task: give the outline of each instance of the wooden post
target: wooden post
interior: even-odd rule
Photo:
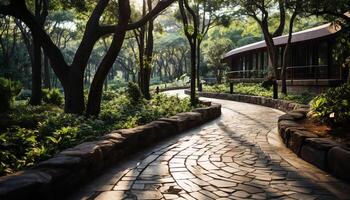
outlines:
[[[234,83],[230,82],[230,94],[233,94],[233,84]]]

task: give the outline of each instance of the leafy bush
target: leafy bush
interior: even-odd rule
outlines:
[[[130,91],[119,93],[108,91],[102,103],[100,116],[97,118],[88,118],[84,116],[79,116],[71,114],[65,114],[61,108],[51,104],[47,104],[40,106],[18,105],[8,113],[0,115],[0,176],[14,172],[32,166],[38,162],[49,158],[63,150],[84,142],[95,140],[104,134],[114,129],[125,128],[130,128],[147,123],[162,117],[168,117],[176,114],[180,112],[186,112],[192,109],[188,98],[182,100],[174,96],[167,96],[163,94],[155,95],[153,99],[147,100],[140,98],[137,103],[131,98]]]
[[[344,84],[343,86],[335,88],[330,89],[326,92],[314,98],[311,103],[312,109],[312,116],[322,122],[334,127],[350,127],[349,122],[350,124],[350,84]]]
[[[133,102],[138,102],[142,97],[141,91],[140,90],[137,84],[135,83],[129,82],[127,89],[128,96],[131,98]]]
[[[49,89],[44,89],[42,90],[43,96],[43,101],[46,103],[55,105],[60,106],[63,104],[63,100],[64,98],[60,91],[61,90],[54,88],[56,89],[47,90]]]
[[[108,101],[112,100],[116,98],[118,98],[119,94],[115,91],[109,90],[108,91],[104,91],[102,96],[102,100],[104,101]]]
[[[267,97],[272,97],[273,95],[273,94],[272,90],[267,89],[261,86],[261,84],[254,84],[244,83],[240,83],[235,85],[234,86],[234,92],[242,94],[253,95]]]
[[[225,84],[217,84],[213,85],[204,85],[203,88],[204,91],[210,92],[225,93],[230,91],[229,88],[229,86]]]
[[[14,98],[21,92],[22,88],[21,84],[20,83],[16,81],[12,81],[4,78],[0,78],[0,112],[4,112],[8,110],[13,102]]]
[[[17,105],[15,108],[11,109],[9,113],[2,115],[0,115],[0,130],[5,130],[10,127],[17,126],[24,128],[33,129],[37,127],[39,123],[43,121],[49,117],[47,116],[59,114],[63,112],[61,109],[53,105],[32,106],[30,105],[22,104],[24,105]]]

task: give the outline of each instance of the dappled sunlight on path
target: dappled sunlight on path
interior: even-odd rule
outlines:
[[[136,199],[270,199],[336,199],[341,198],[346,199],[346,194],[332,189],[335,184],[339,187],[345,186],[340,182],[294,156],[283,146],[269,144],[268,139],[274,139],[274,143],[278,143],[275,131],[277,119],[283,113],[274,109],[242,103],[219,100],[212,100],[223,105],[221,118],[168,140],[137,155],[127,159],[123,165],[113,167],[100,177],[73,195],[70,199],[121,199],[125,198]],[[333,192],[338,192],[337,197],[328,191],[329,186]],[[313,173],[318,175],[310,178]]]

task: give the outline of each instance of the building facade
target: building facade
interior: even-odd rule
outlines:
[[[287,64],[286,72],[288,89],[293,92],[299,93],[304,92],[318,93],[327,88],[340,85],[346,78],[348,72],[335,63],[332,55],[332,51],[335,45],[338,29],[330,24],[326,24],[321,26],[299,32],[293,33],[292,42],[290,49],[290,63]],[[269,59],[265,41],[262,41],[234,49],[225,54],[223,59],[230,67],[230,71],[226,73],[228,80],[233,83],[242,82],[261,82],[265,80],[268,74]],[[282,66],[284,50],[289,36],[274,37],[274,42],[278,50],[278,67]],[[281,67],[277,68],[277,78],[280,78]]]

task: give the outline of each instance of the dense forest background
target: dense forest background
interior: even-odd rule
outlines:
[[[174,5],[159,15],[154,22],[154,52],[152,60],[151,84],[170,83],[189,73],[190,60],[189,55],[189,48],[183,30],[183,25],[179,18],[179,12],[175,3]],[[229,21],[212,13],[212,21],[207,34],[203,37],[203,41],[200,56],[199,74],[206,82],[215,82],[222,79],[224,70],[226,66],[221,66],[220,59],[223,53],[235,48],[263,40],[263,36],[260,27],[253,19],[242,16],[234,17]],[[0,76],[13,80],[18,80],[25,86],[23,93],[30,94],[31,87],[33,58],[33,46],[31,33],[24,23],[19,20],[9,16],[3,16],[0,20]],[[74,54],[77,50],[80,41],[83,36],[85,26],[88,20],[86,12],[91,12],[93,6],[79,5],[67,7],[53,5],[48,15],[43,26],[54,42],[63,53],[65,59],[68,63],[72,62]],[[105,87],[116,89],[125,86],[127,82],[138,82],[140,59],[138,42],[139,32],[138,30],[128,32],[121,51],[105,81]],[[84,76],[84,87],[89,88],[100,62],[111,44],[112,37],[103,37],[96,44],[90,57]],[[48,57],[43,52],[41,56],[42,72],[42,82],[43,88],[58,88],[62,87],[51,67]],[[294,30],[298,31],[326,23],[322,17],[310,17],[297,19]],[[133,1],[133,17],[138,18],[142,13],[139,2]],[[223,12],[229,12],[229,8],[222,8]],[[110,20],[107,15],[103,20]],[[283,32],[288,34],[288,27]],[[272,26],[278,26],[276,21],[276,25],[272,22]]]

